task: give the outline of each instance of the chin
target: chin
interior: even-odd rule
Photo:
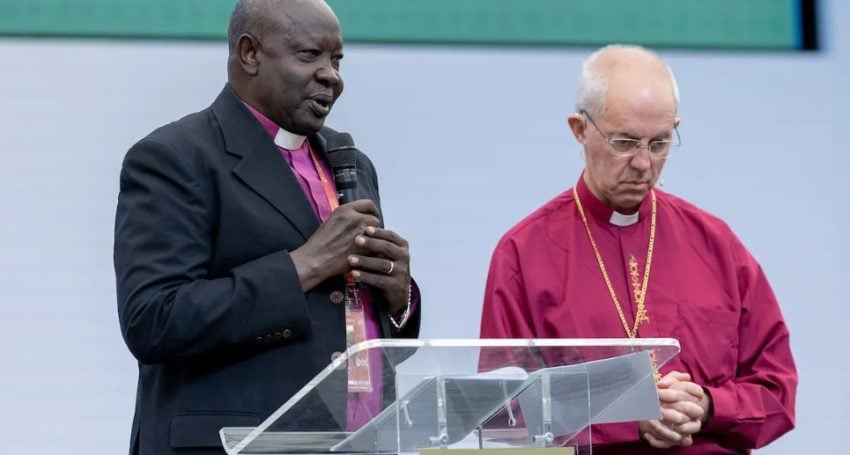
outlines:
[[[316,132],[321,129],[324,125],[326,121],[326,117],[319,118],[314,118],[304,122],[303,127],[310,131],[305,134],[311,134]]]
[[[324,125],[324,120],[320,121],[316,121],[307,123],[300,123],[296,126],[298,131],[292,131],[293,133],[301,135],[308,136],[315,133],[321,129]]]
[[[626,206],[619,206],[613,207],[614,210],[619,213],[625,215],[631,215],[635,213],[639,210],[639,205],[630,205]]]
[[[624,198],[619,200],[615,202],[615,210],[621,213],[625,214],[629,214],[633,213],[637,211],[647,194],[643,194],[642,196],[637,196]]]

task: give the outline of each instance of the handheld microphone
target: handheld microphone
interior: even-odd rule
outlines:
[[[351,135],[347,133],[338,133],[327,140],[327,155],[331,169],[334,174],[334,179],[337,190],[337,196],[341,205],[356,200],[356,190],[358,184],[356,170],[356,149]]]

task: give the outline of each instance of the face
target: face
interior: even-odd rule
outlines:
[[[604,113],[593,118],[599,130],[595,128],[585,116],[576,114],[570,117],[568,121],[577,140],[584,145],[586,162],[584,177],[586,183],[595,196],[607,205],[620,213],[629,214],[636,212],[642,202],[656,182],[665,163],[664,159],[652,158],[647,147],[641,147],[634,156],[620,156],[611,152],[611,147],[602,133],[611,138],[626,138],[640,140],[643,145],[655,140],[671,140],[674,134],[673,127],[678,126],[679,120],[676,116],[676,104],[668,86],[663,86],[632,88],[624,93],[613,86],[609,88]]]
[[[339,24],[335,16],[325,5],[315,2],[286,2],[285,11],[277,12],[281,25],[277,31],[261,38],[254,52],[256,67],[251,81],[256,102],[266,116],[288,131],[296,134],[309,135],[321,128],[334,103],[343,91],[343,82],[339,72],[343,46]]]

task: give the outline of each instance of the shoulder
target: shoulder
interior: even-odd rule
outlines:
[[[219,125],[210,108],[187,115],[180,119],[157,128],[131,146],[127,152],[124,161],[125,165],[135,162],[144,162],[156,166],[158,162],[162,164],[178,162],[187,165],[197,165],[200,160],[205,160],[212,154],[219,154],[224,147],[223,139]]]
[[[158,143],[175,147],[209,142],[216,135],[220,135],[218,123],[210,108],[201,111],[189,114],[180,119],[162,126],[154,130],[137,143]]]
[[[723,236],[727,236],[733,234],[731,229],[727,223],[715,215],[699,207],[692,203],[672,194],[656,189],[656,193],[658,198],[659,207],[666,212],[676,220],[692,228],[698,228],[706,233]]]
[[[742,242],[727,223],[717,216],[681,198],[662,191],[656,190],[658,197],[660,213],[664,213],[679,229],[680,235],[687,237],[685,241],[694,246],[714,251],[736,262],[752,260],[748,251]]]
[[[199,112],[193,113],[156,129],[130,147],[123,158],[120,177],[122,191],[132,185],[130,182],[144,181],[153,182],[172,182],[195,186],[204,186],[208,169],[217,167],[222,163],[224,152],[223,140],[215,118],[209,108]]]

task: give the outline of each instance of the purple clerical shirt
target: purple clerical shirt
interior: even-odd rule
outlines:
[[[768,443],[794,427],[798,377],[789,342],[789,333],[776,298],[759,264],[724,222],[674,195],[656,189],[656,219],[653,223],[651,197],[647,196],[639,207],[637,221],[625,227],[612,222],[613,209],[596,197],[581,177],[574,191],[568,190],[542,206],[506,233],[493,253],[485,294],[480,331],[482,338],[567,338],[626,337],[624,325],[633,326],[637,305],[632,279],[633,261],[642,267],[652,243],[653,253],[645,302],[648,319],[638,326],[640,338],[674,337],[681,343],[681,352],[661,368],[661,373],[686,372],[711,395],[713,414],[694,437],[692,446],[657,450],[641,439],[636,423],[593,425],[592,436],[594,454],[667,454],[710,455],[747,453]],[[598,262],[607,266],[604,277]],[[611,294],[620,296],[616,306]]]
[[[292,170],[307,199],[320,221],[324,222],[332,212],[324,187],[312,158],[309,141],[305,140],[299,149],[291,150],[278,146],[279,151]],[[347,424],[349,431],[359,428],[381,411],[382,365],[381,353],[374,349],[368,351],[371,365],[370,372],[373,393],[348,393]],[[375,317],[372,298],[368,288],[363,288],[358,293],[359,299],[363,306],[365,317],[366,339],[380,338],[379,324]],[[277,136],[280,127],[261,113],[246,103],[243,103],[273,139]],[[327,164],[319,159],[321,171],[336,191],[332,175]]]

